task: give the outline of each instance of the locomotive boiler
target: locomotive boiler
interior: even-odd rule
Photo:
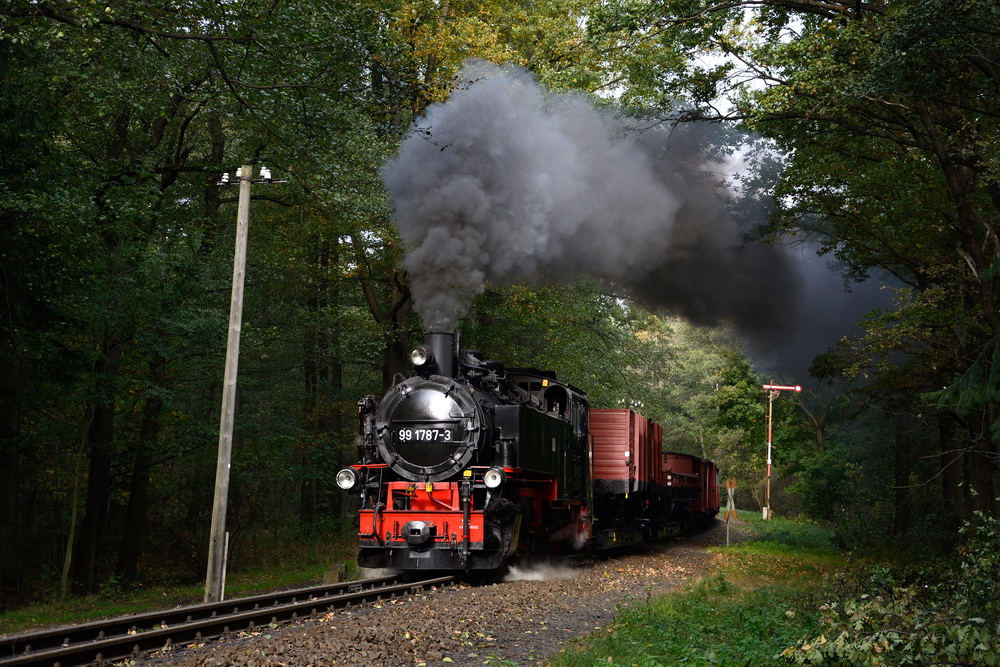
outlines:
[[[393,386],[380,400],[370,395],[359,401],[360,431],[359,462],[337,473],[338,486],[360,495],[358,563],[363,567],[408,570],[495,571],[517,554],[540,555],[606,548],[663,537],[718,512],[718,491],[714,465],[699,458],[660,452],[659,426],[630,410],[589,410],[586,395],[551,372],[525,368],[507,368],[473,350],[454,350],[454,334],[433,332],[411,354],[415,375]]]

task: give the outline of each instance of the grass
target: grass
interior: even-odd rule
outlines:
[[[25,632],[46,626],[78,623],[105,618],[153,611],[181,606],[202,603],[204,596],[204,582],[185,585],[162,585],[146,584],[127,589],[111,585],[105,587],[101,594],[60,600],[54,598],[5,612],[0,615],[0,634]],[[225,593],[227,598],[244,597],[276,589],[308,586],[320,581],[334,562],[348,563],[348,579],[355,572],[353,534],[344,537],[296,543],[282,550],[282,557],[274,559],[274,565],[249,567],[227,573]]]
[[[714,575],[682,590],[621,611],[614,625],[581,641],[574,649],[564,652],[551,663],[559,667],[591,667],[595,665],[650,667],[682,665],[698,667],[707,666],[757,667],[784,664],[777,654],[818,627],[817,597],[824,588],[825,577],[843,569],[847,560],[835,551],[829,533],[820,526],[780,519],[765,522],[747,512],[745,521],[759,535],[755,541],[713,550],[720,555]]]

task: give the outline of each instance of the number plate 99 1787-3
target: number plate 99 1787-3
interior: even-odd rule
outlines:
[[[408,426],[404,427],[398,427],[394,430],[395,442],[451,442],[456,440],[456,429],[452,427],[426,426]]]

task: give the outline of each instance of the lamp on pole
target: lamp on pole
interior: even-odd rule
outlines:
[[[770,384],[764,384],[763,389],[768,392],[767,433],[766,489],[765,504],[762,514],[762,519],[769,520],[771,517],[770,500],[771,480],[772,450],[773,400],[784,390],[798,392],[802,392],[802,387],[798,385],[792,386],[786,386]]]
[[[224,378],[216,476],[204,602],[220,602],[224,596],[228,534],[225,529],[229,489],[230,467],[235,408],[237,371],[238,366],[249,219],[251,183],[278,183],[286,181],[273,180],[267,167],[261,166],[260,179],[254,180],[251,165],[245,164],[236,171],[236,180],[240,185],[229,324]],[[224,173],[217,185],[230,185],[229,174]]]

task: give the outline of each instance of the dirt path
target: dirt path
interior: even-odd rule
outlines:
[[[435,665],[534,664],[561,651],[566,642],[603,628],[614,619],[619,608],[647,600],[652,595],[672,590],[706,574],[715,556],[704,547],[726,544],[725,524],[719,520],[713,527],[693,537],[676,539],[614,558],[588,562],[574,567],[544,568],[520,574],[526,578],[493,585],[455,587],[436,593],[328,615],[321,620],[290,628],[280,628],[230,642],[215,642],[195,651],[179,651],[160,660],[146,660],[142,664],[203,665]],[[734,526],[733,539],[746,532]]]

